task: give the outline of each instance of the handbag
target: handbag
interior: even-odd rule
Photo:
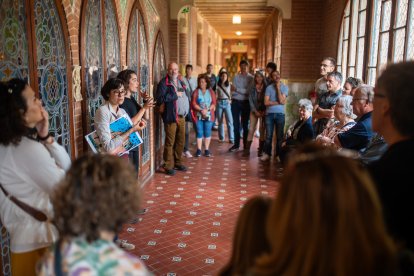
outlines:
[[[48,218],[46,214],[41,211],[34,208],[21,201],[15,197],[9,194],[4,188],[0,182],[0,188],[7,198],[8,198],[16,205],[21,209],[38,221],[43,222],[48,221]]]

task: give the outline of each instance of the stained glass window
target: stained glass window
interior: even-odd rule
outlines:
[[[67,69],[65,47],[65,42],[57,9],[53,0],[37,0],[34,5],[35,25],[37,56],[37,72],[40,96],[49,114],[49,130],[58,142],[65,147],[68,152],[70,152],[70,137],[69,108]]]
[[[137,15],[138,11],[137,9],[133,12],[129,30],[128,51],[128,68],[136,72],[138,72],[138,24]]]
[[[116,76],[121,67],[120,62],[120,47],[118,27],[113,2],[112,0],[88,0],[85,13],[85,30],[82,34],[85,42],[85,47],[84,51],[85,55],[84,63],[86,100],[87,117],[86,119],[88,132],[94,129],[93,124],[96,110],[102,105],[103,101],[100,91],[106,79]],[[105,56],[106,63],[103,65],[103,56]],[[103,33],[103,24],[105,24],[105,33]],[[103,39],[105,39],[105,46],[103,49]],[[102,7],[104,13],[102,16]]]
[[[86,88],[87,118],[87,125],[93,130],[93,122],[95,115],[95,113],[99,106],[103,103],[103,99],[100,94],[100,90],[103,85],[102,49],[102,31],[100,19],[101,17],[101,5],[100,0],[89,0],[87,6],[85,21],[85,80]]]
[[[166,67],[163,47],[160,33],[158,35],[155,46],[154,60],[153,67],[153,71],[154,91],[157,85],[161,79],[165,76],[166,72]],[[165,132],[161,118],[158,113],[155,113],[155,147],[158,151],[164,143],[165,139]]]
[[[414,59],[414,40],[413,42],[414,30],[413,20],[414,14],[414,4],[412,0],[385,0],[371,1],[370,10],[367,9],[367,0],[359,0],[358,16],[359,20],[358,34],[356,42],[356,70],[352,70],[353,62],[353,48],[349,49],[350,60],[347,68],[349,77],[354,72],[357,77],[365,77],[368,84],[374,85],[376,78],[389,62],[398,62],[406,60]],[[343,39],[339,41],[338,52],[338,60],[344,61],[347,51],[345,42]],[[362,32],[367,28],[366,23],[367,18],[371,18],[371,20],[366,37],[362,37]],[[356,7],[357,0],[350,0],[345,11],[345,15],[349,6]],[[353,14],[355,9],[351,9],[350,14],[351,18],[355,18]],[[344,20],[340,32],[344,32]],[[348,43],[348,48],[353,46]],[[368,52],[363,48],[368,47]],[[342,63],[342,71],[345,67]],[[366,52],[369,54],[364,56]],[[341,38],[345,36],[341,35]]]
[[[141,15],[139,13],[139,41],[140,49],[139,53],[140,63],[139,61],[140,67],[139,73],[140,83],[140,89],[147,92],[148,90],[149,77],[148,70],[149,66],[148,65],[148,58],[147,41],[146,39],[144,23]],[[147,126],[142,132],[143,145],[141,146],[142,152],[142,163],[144,164],[150,160],[150,134],[149,136],[150,130],[150,122],[151,121],[147,120]]]
[[[120,57],[119,50],[120,49],[119,42],[118,26],[116,18],[115,11],[112,0],[105,0],[105,26],[106,32],[105,34],[106,58],[107,78],[116,77],[117,73],[120,71],[121,67]]]
[[[0,60],[0,80],[4,81],[13,78],[22,78],[29,82],[28,55],[28,51],[26,27],[26,20],[24,2],[23,0],[15,1],[17,0],[0,0],[1,7],[0,12],[0,30],[1,34],[0,45],[0,53],[2,57]]]
[[[148,72],[149,68],[148,57],[147,42],[144,24],[141,14],[139,14],[139,26],[140,34],[139,38],[140,50],[140,84],[141,90],[146,91],[148,90],[149,77],[149,73]]]
[[[353,76],[359,78],[363,78],[363,69],[366,33],[367,9],[367,0],[349,0],[345,9],[340,32],[340,36],[337,59],[337,68],[343,75],[345,79],[348,76]]]
[[[414,4],[411,0],[409,15],[407,23],[407,45],[406,49],[407,49],[405,58],[407,59],[405,60],[414,60]]]

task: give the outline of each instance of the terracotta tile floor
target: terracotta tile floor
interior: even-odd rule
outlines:
[[[148,212],[139,216],[140,222],[136,224],[126,224],[119,237],[137,245],[132,253],[140,257],[146,264],[149,270],[156,275],[215,275],[227,261],[229,257],[235,223],[240,209],[249,197],[259,194],[270,196],[274,196],[277,186],[277,164],[272,163],[262,164],[257,157],[257,138],[251,147],[251,158],[242,157],[242,151],[232,153],[226,152],[231,145],[227,143],[218,143],[217,137],[213,137],[211,144],[212,157],[184,158],[188,168],[188,172],[179,172],[174,176],[167,176],[161,171],[157,172],[151,180],[145,185],[142,206],[148,208]],[[212,134],[217,136],[217,131]]]

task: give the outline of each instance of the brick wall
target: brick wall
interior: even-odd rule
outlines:
[[[169,22],[170,22],[169,27],[169,36],[170,34],[169,42],[170,48],[169,46],[170,52],[170,56],[169,61],[173,61],[178,62],[178,20],[176,19],[170,19]]]
[[[299,80],[303,80],[316,79],[319,74],[320,51],[322,35],[321,29],[322,25],[321,13],[323,5],[321,0],[292,0],[292,15],[291,19],[283,19],[281,59],[281,70],[283,78]]]
[[[322,42],[320,55],[320,59],[326,56],[337,57],[337,51],[339,36],[339,32],[345,6],[348,0],[326,0],[323,4],[322,38]]]

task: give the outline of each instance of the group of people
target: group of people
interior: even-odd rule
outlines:
[[[413,95],[414,61],[389,65],[378,78],[375,88],[356,83],[356,88],[347,95],[340,93],[341,74],[333,71],[326,74],[327,91],[321,92],[316,104],[309,99],[299,100],[299,121],[294,124],[286,139],[280,141],[280,155],[285,163],[285,170],[276,199],[254,198],[242,208],[236,229],[232,255],[227,266],[221,271],[222,275],[413,275],[414,251],[412,202],[413,190],[410,180],[411,156],[414,151],[414,119],[410,114]],[[190,111],[192,121],[197,127],[197,143],[200,148],[203,136],[207,147],[215,118],[218,93],[211,89],[212,82],[207,73],[199,76],[196,89],[191,94],[175,63],[170,63],[168,75],[159,83],[156,103],[148,94],[141,93],[145,105],[140,106],[130,94],[138,92],[136,72],[126,70],[106,82],[101,91],[105,103],[96,111],[95,128],[106,151],[113,154],[84,155],[73,162],[63,147],[50,135],[48,114],[30,86],[24,80],[14,79],[0,83],[0,123],[3,127],[0,138],[0,219],[10,234],[11,266],[13,275],[62,275],[80,272],[91,273],[99,271],[114,275],[119,274],[150,275],[140,259],[123,251],[120,247],[129,248],[115,237],[123,225],[139,210],[140,192],[136,179],[137,160],[132,152],[127,161],[117,155],[129,133],[113,137],[110,133],[109,124],[128,111],[133,125],[130,132],[145,128],[144,113],[156,104],[162,113],[166,131],[165,169],[186,170],[181,160],[185,142],[186,118]],[[253,77],[256,96],[264,91],[263,105],[267,107],[265,120],[277,125],[280,109],[270,112],[268,108],[285,104],[286,95],[276,73],[272,72],[273,83],[264,90],[264,78],[257,74]],[[239,86],[248,82],[249,74],[241,74],[233,84],[237,89],[230,89],[232,115],[237,114],[246,118],[245,108],[250,108],[249,117],[252,125],[262,110],[256,106],[254,93],[249,92],[250,102]],[[345,149],[359,150],[358,157],[369,162],[360,162]],[[232,148],[237,149],[237,137],[241,138],[240,130],[234,133],[235,140]],[[243,134],[247,146],[250,137],[243,127]],[[321,68],[326,68],[332,60],[324,59]],[[324,125],[318,134],[314,125]],[[388,146],[378,154],[383,142]],[[216,89],[227,81],[217,82]],[[269,147],[266,136],[264,151]],[[304,144],[315,138],[315,143]]]
[[[245,157],[249,155],[254,135],[259,131],[260,141],[257,155],[267,162],[272,154],[273,133],[276,129],[276,154],[279,155],[280,151],[285,121],[285,105],[288,94],[288,87],[282,83],[280,75],[274,62],[269,62],[266,67],[266,74],[259,70],[253,75],[249,73],[249,62],[243,59],[240,63],[240,70],[230,83],[228,72],[225,68],[221,68],[217,77],[212,72],[213,66],[209,64],[205,73],[199,74],[197,78],[192,76],[193,68],[189,63],[186,67],[186,73],[184,77],[179,74],[178,65],[173,62],[168,65],[168,74],[158,83],[156,95],[156,103],[163,120],[166,135],[163,156],[165,174],[174,175],[177,171],[185,171],[187,167],[183,165],[182,156],[193,157],[189,149],[190,134],[190,125],[195,130],[197,150],[195,152],[196,157],[203,155],[207,157],[211,156],[210,146],[211,138],[211,132],[217,122],[218,134],[220,143],[226,142],[224,125],[227,125],[228,142],[233,145],[229,148],[229,152],[239,151],[242,140]],[[203,139],[204,141],[204,154],[203,151]]]
[[[228,264],[221,270],[220,275],[414,275],[414,253],[413,201],[414,189],[409,180],[412,154],[414,150],[414,119],[409,115],[414,98],[412,78],[414,78],[414,61],[389,65],[378,78],[375,89],[358,83],[355,91],[336,96],[333,113],[339,119],[334,124],[338,127],[346,127],[351,133],[334,131],[328,127],[323,130],[318,142],[304,143],[294,148],[285,164],[285,170],[275,200],[255,196],[244,205],[239,216],[235,231],[232,254]],[[338,151],[338,147],[350,144],[356,147],[368,142],[368,148],[378,142],[378,135],[383,136],[388,148],[364,165],[347,151]],[[290,135],[299,139],[305,134],[294,132],[302,123],[303,133],[308,133],[313,128],[311,116],[317,109],[309,99],[301,99],[299,103],[301,123],[296,123]],[[328,82],[340,73],[327,73],[328,92],[323,92],[324,98],[335,97],[325,94],[339,91]],[[368,128],[378,133],[370,140],[365,137]],[[367,112],[373,120],[367,123]],[[325,111],[323,107],[318,110],[322,115]],[[352,106],[357,116],[353,119]],[[322,68],[328,60],[323,60]]]

